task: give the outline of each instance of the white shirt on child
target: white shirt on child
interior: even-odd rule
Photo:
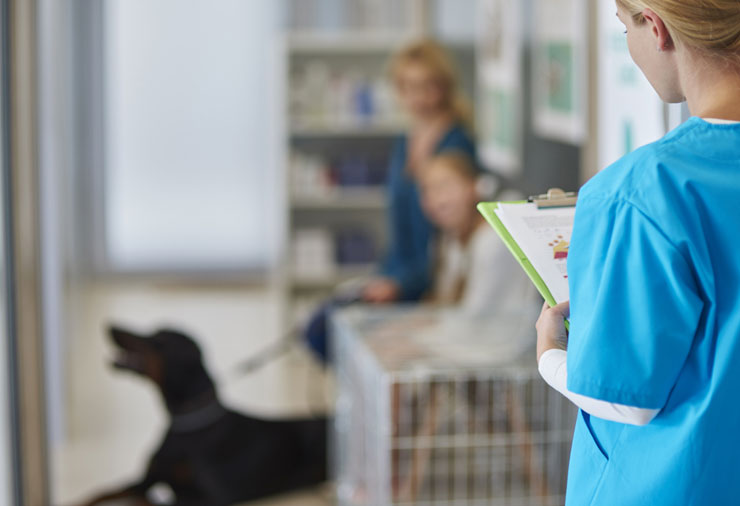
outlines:
[[[520,266],[493,229],[482,221],[476,228],[467,244],[463,245],[458,239],[447,236],[442,237],[440,245],[440,265],[435,285],[435,299],[439,302],[452,304],[456,302],[459,288],[463,284],[463,290],[458,305],[464,316],[477,317],[484,317],[493,313],[512,312],[521,311],[523,306],[531,305],[535,299],[536,290]]]

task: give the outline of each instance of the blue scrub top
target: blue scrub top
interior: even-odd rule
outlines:
[[[710,506],[740,504],[736,483],[740,482],[740,125],[714,125],[694,117],[657,142],[635,151],[593,178],[580,192],[568,262],[571,302],[570,334],[567,361],[569,390],[597,399],[661,411],[651,423],[642,427],[606,421],[581,412],[575,430],[567,487],[566,505],[682,505]]]
[[[435,233],[434,227],[427,219],[421,207],[419,191],[416,182],[410,176],[407,169],[407,137],[398,138],[393,150],[389,166],[388,193],[388,214],[389,246],[380,268],[381,274],[397,281],[401,289],[401,300],[407,301],[417,300],[430,288],[432,273],[430,245]],[[469,155],[473,161],[477,164],[475,144],[465,127],[456,123],[444,134],[435,147],[434,154],[457,150]]]

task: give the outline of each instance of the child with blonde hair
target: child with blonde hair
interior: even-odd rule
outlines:
[[[515,312],[527,308],[535,299],[535,289],[497,234],[484,220],[475,207],[480,200],[492,198],[496,183],[492,175],[482,173],[466,154],[458,151],[451,151],[432,158],[425,167],[420,179],[422,206],[427,216],[440,230],[437,248],[437,260],[430,300],[436,303],[448,305],[457,305],[466,316],[481,317],[496,313]],[[498,198],[518,198],[511,191],[508,196],[499,190]]]

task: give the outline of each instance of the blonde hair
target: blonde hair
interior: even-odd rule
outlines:
[[[476,165],[474,160],[466,153],[458,150],[447,150],[433,157],[426,163],[430,167],[437,167],[442,166],[454,172],[458,175],[474,183],[479,176],[480,171]]]
[[[740,0],[616,0],[621,6],[631,14],[636,23],[640,24],[645,21],[642,12],[645,8],[649,8],[658,14],[666,25],[672,36],[691,47],[732,60],[740,64]]]
[[[456,67],[453,60],[446,50],[436,41],[429,39],[425,39],[411,43],[400,50],[393,56],[390,66],[390,75],[394,83],[398,83],[402,69],[410,64],[421,64],[430,70],[443,92],[443,106],[459,121],[472,132],[474,125],[474,118],[472,106],[460,89]]]

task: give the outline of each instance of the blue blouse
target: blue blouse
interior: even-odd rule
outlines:
[[[428,221],[421,208],[419,191],[416,182],[411,178],[407,168],[407,139],[405,135],[396,141],[389,164],[388,188],[389,226],[389,243],[387,252],[381,264],[380,274],[396,281],[401,287],[400,301],[417,301],[431,285],[431,262],[430,245],[435,233],[434,226]],[[434,153],[438,154],[447,151],[461,151],[469,155],[471,159],[476,160],[476,151],[474,142],[466,129],[461,124],[456,124],[442,137],[435,148]]]

